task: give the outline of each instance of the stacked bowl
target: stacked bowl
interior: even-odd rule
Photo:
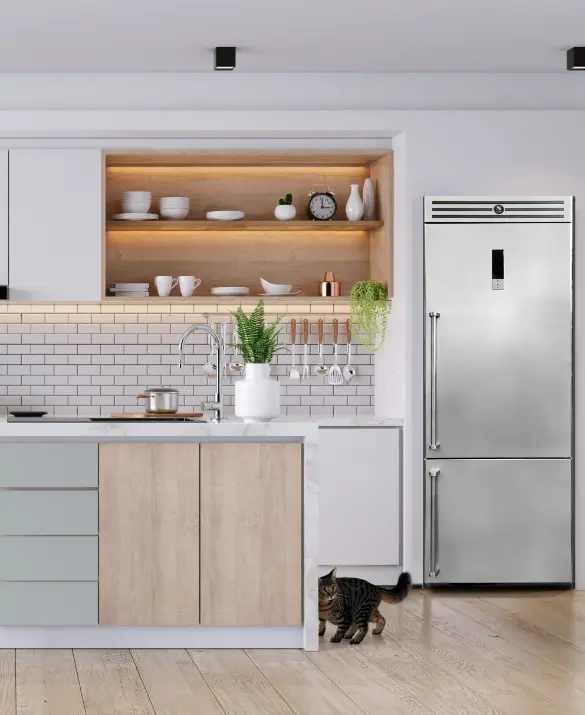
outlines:
[[[122,208],[124,213],[131,214],[145,214],[149,211],[151,203],[151,193],[144,191],[127,191],[122,194]]]
[[[160,197],[159,202],[160,216],[165,219],[182,220],[188,216],[190,208],[190,199],[187,197]]]

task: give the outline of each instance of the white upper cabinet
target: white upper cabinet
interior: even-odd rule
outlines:
[[[9,277],[8,274],[8,150],[1,150],[0,153],[0,287],[7,286]],[[0,297],[3,297],[1,293]]]
[[[14,301],[100,301],[102,296],[103,177],[103,159],[101,150],[77,149],[17,149],[9,151],[9,298]],[[0,258],[2,249],[2,211],[0,202]],[[0,193],[2,178],[2,166],[0,162]]]

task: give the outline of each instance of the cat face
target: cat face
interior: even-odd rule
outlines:
[[[320,605],[325,605],[331,603],[337,592],[336,571],[336,567],[333,570],[324,576],[319,578],[319,601]]]

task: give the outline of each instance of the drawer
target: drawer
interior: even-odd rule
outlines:
[[[98,583],[28,582],[1,582],[0,587],[0,626],[81,626],[98,624]]]
[[[0,443],[0,487],[98,487],[98,445],[90,443]]]
[[[98,581],[98,536],[5,536],[0,538],[0,581]]]
[[[78,491],[56,490],[42,490],[20,491],[0,491],[0,535],[98,535],[98,499],[97,490]]]

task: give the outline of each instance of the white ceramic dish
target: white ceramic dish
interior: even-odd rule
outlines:
[[[129,221],[156,220],[160,218],[157,214],[149,213],[123,213],[112,216],[112,219],[117,220],[131,220]]]
[[[259,296],[266,297],[277,297],[294,296],[300,294],[300,289],[299,291],[278,293],[276,292],[263,293],[259,293]]]
[[[178,207],[167,206],[161,205],[160,210],[160,217],[165,219],[174,220],[185,220],[189,213],[189,206],[184,207],[176,206]]]
[[[121,201],[122,207],[124,213],[145,213],[149,211],[152,199],[151,192],[141,191],[130,191],[126,192],[123,192]]]
[[[226,210],[222,211],[211,211],[206,213],[206,218],[210,220],[242,220],[245,216],[245,212],[241,211],[231,210]]]
[[[124,291],[128,292],[135,291],[146,291],[150,288],[148,283],[117,283],[111,285],[110,288],[111,291]]]
[[[215,287],[211,289],[212,295],[223,296],[241,296],[250,294],[250,289],[246,287]]]
[[[262,278],[260,280],[265,293],[269,294],[273,293],[278,294],[286,294],[291,292],[292,288],[292,284],[274,284],[269,282]]]
[[[127,298],[149,297],[149,291],[122,291],[116,290],[118,291],[112,291],[115,295],[115,297]]]

